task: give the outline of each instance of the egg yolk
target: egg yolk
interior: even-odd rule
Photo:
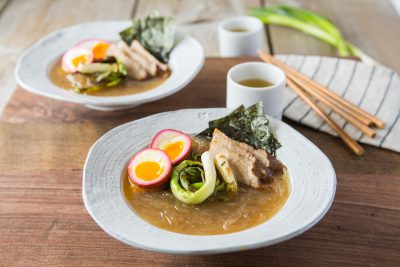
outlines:
[[[99,43],[95,45],[92,50],[93,52],[94,58],[95,60],[102,59],[104,58],[107,51],[109,47],[109,44],[107,43]]]
[[[163,148],[163,151],[166,152],[169,157],[171,161],[175,160],[180,154],[182,151],[184,147],[184,143],[181,141],[176,142],[171,144],[168,144],[167,146]]]
[[[79,67],[77,66],[81,63],[83,63],[87,62],[88,58],[87,59],[87,55],[81,55],[79,56],[78,56],[72,59],[72,63],[74,67]]]
[[[156,179],[163,173],[164,169],[161,165],[156,162],[142,162],[138,164],[137,164],[135,168],[135,172],[137,177],[142,180],[149,181],[155,180]]]

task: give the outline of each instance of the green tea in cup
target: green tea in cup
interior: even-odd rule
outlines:
[[[243,85],[243,86],[260,88],[272,86],[273,85],[272,83],[268,81],[263,79],[254,78],[252,79],[246,79],[238,81],[239,84]]]
[[[248,30],[244,28],[236,27],[229,29],[229,31],[236,32],[247,32]]]

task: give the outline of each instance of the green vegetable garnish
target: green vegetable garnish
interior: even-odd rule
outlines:
[[[206,200],[214,191],[216,184],[216,171],[209,152],[204,152],[201,157],[202,163],[196,161],[186,160],[181,163],[177,166],[173,168],[171,177],[170,186],[172,192],[177,199],[187,204],[199,204]],[[202,181],[202,185],[198,183]]]
[[[226,185],[225,187],[227,192],[233,193],[237,193],[238,189],[238,187],[235,176],[232,169],[230,168],[228,160],[225,156],[221,154],[217,154],[214,159],[216,168]]]
[[[204,179],[205,181],[204,171],[201,162],[193,161],[188,161],[184,164],[187,164],[187,167],[183,168],[180,172],[179,177],[179,182],[183,189],[194,192],[199,189],[203,184]]]
[[[199,135],[211,138],[215,127],[234,140],[246,143],[257,149],[263,149],[275,156],[276,154],[276,150],[280,148],[281,145],[270,130],[269,127],[269,121],[264,113],[263,104],[259,102],[247,108],[242,105],[225,117],[215,120],[209,122],[209,128],[200,133]]]
[[[319,39],[337,48],[339,56],[356,56],[366,63],[376,64],[376,62],[359,49],[344,39],[339,29],[327,18],[306,10],[285,5],[276,5],[260,8],[252,8],[250,14],[260,19],[265,24],[284,26],[296,29],[302,31]]]
[[[111,71],[118,70],[118,65],[115,63],[109,64],[111,63],[92,63],[90,64],[80,64],[78,67],[78,71],[81,73],[86,74],[101,73]]]
[[[103,63],[109,61],[105,61],[100,63],[96,63],[81,65],[78,68],[80,73],[85,74],[90,81],[92,85],[87,87],[83,87],[75,86],[74,91],[78,93],[98,91],[104,87],[112,87],[122,82],[127,76],[127,72],[125,66],[119,61],[115,58],[115,62]]]
[[[147,50],[158,59],[163,62],[167,63],[169,59],[169,55],[174,45],[175,37],[175,25],[171,17],[166,17],[160,16],[156,13],[146,17],[143,19],[134,19],[131,26],[119,33],[121,37],[129,46],[133,40],[138,40],[146,50]]]

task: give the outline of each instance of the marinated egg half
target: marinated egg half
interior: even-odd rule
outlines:
[[[94,60],[97,61],[105,59],[107,57],[109,48],[110,49],[111,44],[107,41],[99,39],[87,39],[78,43],[77,46],[85,48],[91,51],[92,51]]]
[[[172,165],[170,160],[167,154],[163,151],[159,149],[155,148],[148,148],[139,152],[133,157],[128,166],[128,172],[130,181],[134,184],[140,187],[145,188],[155,188],[160,187],[165,184],[169,180],[169,176],[171,172]]]
[[[87,64],[93,62],[93,55],[92,51],[85,48],[79,47],[74,47],[70,49],[63,55],[62,60],[62,68],[65,72],[70,73],[72,73],[77,72],[79,64]]]
[[[173,165],[180,162],[185,159],[189,157],[190,153],[191,143],[191,137],[179,131],[171,129],[166,129],[157,133],[153,139],[151,143],[151,148],[158,148],[164,151],[169,157]]]

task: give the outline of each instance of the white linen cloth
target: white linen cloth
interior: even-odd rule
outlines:
[[[395,151],[400,153],[400,79],[398,74],[394,71],[383,66],[373,65],[369,65],[353,60],[329,57],[294,55],[277,55],[276,57],[290,66],[341,96],[384,121],[386,125],[384,129],[374,128],[377,134],[374,139],[364,135],[352,125],[348,123],[338,115],[322,104],[318,103],[330,116],[340,126],[354,139],[362,143]],[[285,91],[285,101],[284,116],[290,119],[318,130],[333,135],[337,135],[294,91],[287,87]]]

